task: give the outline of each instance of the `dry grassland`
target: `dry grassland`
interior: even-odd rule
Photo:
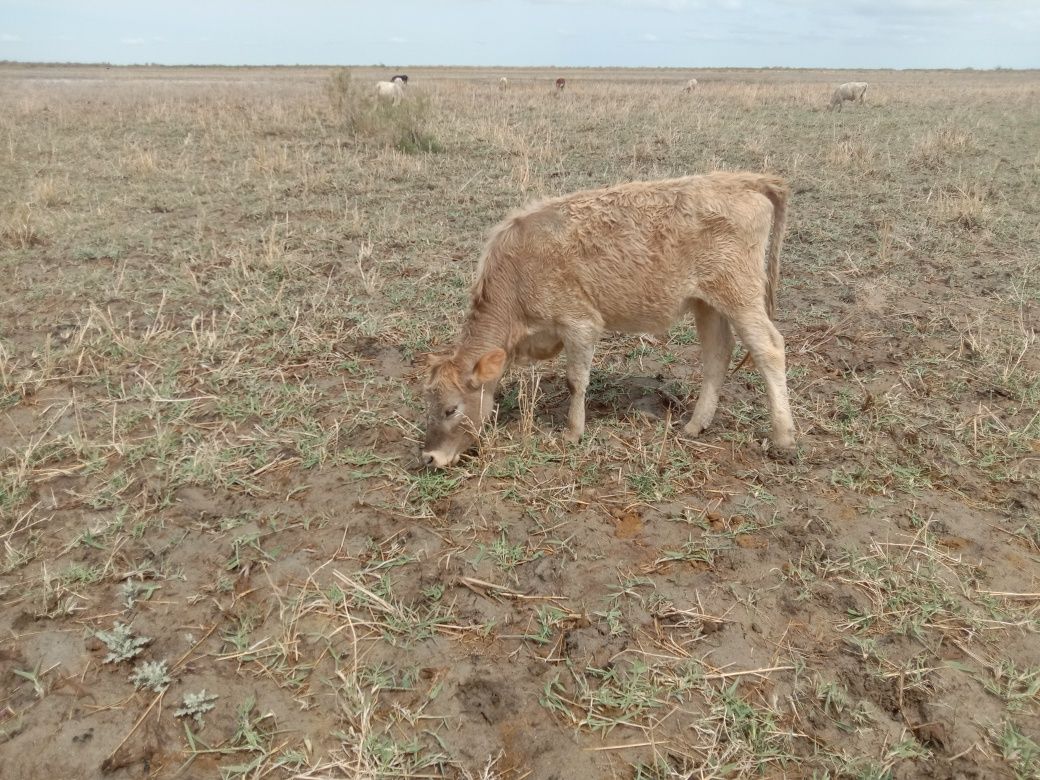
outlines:
[[[3,777],[592,778],[1037,778],[1040,765],[1040,76],[1029,72],[547,71],[415,70],[400,115],[368,105],[374,69],[337,85],[320,69],[127,69],[0,67],[0,739]],[[774,170],[794,188],[778,309],[801,453],[789,464],[763,453],[766,407],[758,374],[743,367],[725,385],[717,423],[696,443],[677,437],[701,372],[692,322],[660,338],[606,338],[593,369],[586,440],[574,448],[560,442],[567,388],[558,362],[507,379],[496,423],[477,455],[445,473],[415,470],[421,418],[419,355],[451,345],[484,233],[511,208],[539,195],[717,169]],[[832,84],[856,78],[871,82],[866,105],[826,111]],[[555,74],[569,78],[562,97],[550,94]],[[692,97],[679,92],[691,74],[702,84]]]

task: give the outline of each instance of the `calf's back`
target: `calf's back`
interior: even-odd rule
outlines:
[[[766,296],[769,279],[763,261],[775,210],[770,195],[783,191],[784,184],[774,176],[718,173],[656,182],[639,182],[547,200],[512,215],[495,228],[479,267],[473,294],[474,309],[501,300],[523,315],[528,327],[563,325],[589,320],[604,330],[636,332],[662,332],[687,310],[691,299],[699,299],[724,311]]]

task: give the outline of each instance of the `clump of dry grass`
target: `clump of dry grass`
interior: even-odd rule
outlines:
[[[404,98],[399,105],[393,105],[377,98],[371,84],[363,85],[353,79],[349,70],[341,69],[331,74],[325,84],[325,93],[329,101],[335,118],[357,137],[375,144],[394,148],[407,153],[434,152],[442,148],[428,130],[430,109],[430,102],[427,96],[415,93],[413,88],[405,88]]]
[[[914,139],[907,159],[910,165],[929,170],[936,170],[949,163],[954,156],[972,153],[977,149],[976,139],[971,132],[950,124],[946,124],[933,130],[929,130]]]
[[[33,185],[30,195],[30,203],[45,208],[53,208],[67,203],[68,177],[62,183],[55,176],[46,176],[37,180]]]
[[[133,144],[127,150],[124,159],[125,169],[129,175],[140,177],[149,176],[156,173],[159,169],[158,155],[152,150]]]
[[[359,87],[353,79],[349,69],[338,69],[330,74],[323,85],[323,91],[329,102],[335,117],[339,117],[348,122],[351,121],[353,112],[359,104],[357,94]]]
[[[831,165],[849,170],[860,171],[865,171],[873,168],[876,152],[876,147],[862,140],[849,138],[845,138],[837,141],[829,147],[826,159]]]
[[[0,246],[16,249],[28,249],[43,243],[43,238],[41,234],[31,205],[24,204],[16,207],[0,220]]]
[[[951,224],[970,232],[975,232],[987,227],[991,219],[991,209],[989,204],[987,187],[976,183],[967,183],[955,186],[951,189],[938,192],[935,202],[935,213],[940,221]]]

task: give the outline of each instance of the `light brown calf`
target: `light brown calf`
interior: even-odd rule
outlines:
[[[678,319],[692,310],[702,343],[703,386],[685,433],[696,437],[713,419],[734,344],[731,325],[747,346],[765,380],[772,416],[773,446],[788,451],[794,448],[794,427],[788,403],[783,338],[771,322],[786,212],[787,188],[782,180],[770,175],[719,172],[708,175],[653,182],[637,182],[545,200],[513,214],[494,228],[478,266],[468,315],[454,353],[431,359],[427,385],[427,429],[421,457],[424,464],[441,468],[453,464],[477,439],[477,433],[491,411],[498,382],[509,363],[548,359],[565,350],[570,401],[566,440],[579,441],[585,426],[585,397],[595,346],[604,331],[664,333]]]

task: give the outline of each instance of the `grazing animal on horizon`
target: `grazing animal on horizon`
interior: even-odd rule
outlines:
[[[867,82],[849,82],[840,85],[835,90],[831,99],[829,108],[832,110],[836,107],[841,110],[844,102],[858,102],[864,105],[864,96],[868,86]]]
[[[402,82],[391,82],[381,81],[376,83],[376,91],[378,99],[389,101],[395,106],[399,105],[403,97],[403,86]]]
[[[712,422],[734,344],[731,326],[747,347],[765,381],[771,413],[773,446],[786,453],[794,450],[794,429],[786,384],[784,340],[772,321],[789,190],[781,178],[766,174],[718,172],[709,175],[624,184],[540,201],[510,215],[493,229],[479,262],[467,316],[453,353],[429,357],[425,391],[427,412],[425,437],[420,456],[424,465],[441,468],[452,465],[477,441],[480,430],[490,414],[499,381],[510,364],[550,359],[564,350],[570,401],[565,440],[577,443],[585,430],[585,398],[595,347],[604,331],[661,334],[692,310],[702,346],[703,385],[685,433],[696,437]]]
[[[566,85],[566,79],[562,77],[558,77],[554,83],[555,89],[557,93],[561,93],[564,89]]]
[[[500,90],[506,90],[508,87],[508,78],[504,76],[499,79],[498,84]]]
[[[391,77],[391,82],[399,82],[406,85],[408,82],[408,76],[404,74],[398,74]]]
[[[682,91],[685,93],[691,93],[696,90],[698,86],[698,82],[696,78],[690,78],[686,83]]]

